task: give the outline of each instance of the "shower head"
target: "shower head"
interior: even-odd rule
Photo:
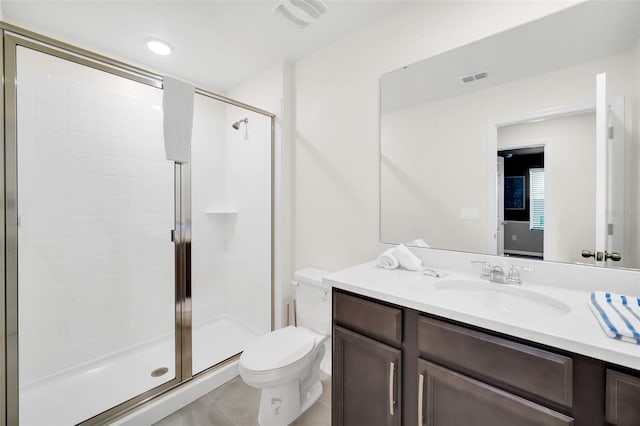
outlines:
[[[244,119],[238,121],[232,124],[232,127],[237,130],[240,128],[241,123],[248,123],[248,118],[244,118]]]

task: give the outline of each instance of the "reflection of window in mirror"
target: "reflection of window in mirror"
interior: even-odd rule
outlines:
[[[526,203],[525,202],[525,176],[506,176],[504,182],[505,199],[504,204],[506,210],[525,210]]]
[[[544,168],[533,168],[529,170],[529,178],[530,186],[529,191],[530,209],[529,207],[530,215],[530,229],[535,230],[544,231],[544,197],[545,193],[544,188]]]

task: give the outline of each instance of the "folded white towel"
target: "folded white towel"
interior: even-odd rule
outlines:
[[[421,247],[430,248],[430,247],[423,239],[419,238],[414,240],[409,243],[410,245],[415,246]]]
[[[181,163],[188,163],[190,160],[190,152],[193,120],[194,102],[194,85],[168,76],[163,76],[163,127],[166,159]]]
[[[599,322],[602,328],[607,335],[613,338],[633,343],[640,344],[640,298],[605,292],[592,292],[590,295],[590,301],[589,305]]]
[[[398,260],[392,253],[395,248],[390,248],[378,256],[378,265],[386,269],[393,269],[397,268],[400,264]]]
[[[392,253],[399,262],[402,267],[409,270],[416,271],[420,269],[422,263],[420,259],[413,254],[404,244],[400,244],[393,249]]]

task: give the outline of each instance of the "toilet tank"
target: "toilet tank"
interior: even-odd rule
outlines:
[[[296,290],[296,303],[297,325],[305,327],[324,335],[331,335],[331,287],[322,283],[322,278],[330,272],[313,268],[305,268],[294,273],[294,278],[293,282]]]

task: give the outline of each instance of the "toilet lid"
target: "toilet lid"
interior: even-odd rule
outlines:
[[[251,343],[241,355],[240,363],[245,369],[253,371],[263,371],[272,370],[284,367],[293,363],[301,359],[311,351],[315,345],[315,339],[312,334],[296,327],[290,326],[269,333],[260,337]]]

